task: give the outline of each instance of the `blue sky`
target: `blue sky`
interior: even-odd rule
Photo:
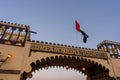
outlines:
[[[120,1],[118,0],[1,0],[0,5],[0,20],[16,23],[21,24],[28,25],[30,26],[32,31],[35,31],[39,34],[32,34],[32,39],[35,40],[50,42],[55,43],[71,45],[84,47],[91,48],[96,48],[96,45],[102,41],[104,40],[108,40],[120,42],[119,36],[120,32],[119,29],[120,29],[119,25],[120,21]],[[87,33],[89,37],[87,42],[85,45],[82,40],[82,35],[75,30],[75,20],[77,20],[81,26],[82,29]]]

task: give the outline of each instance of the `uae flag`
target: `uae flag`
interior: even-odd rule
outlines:
[[[75,22],[75,26],[77,31],[81,33],[83,36],[83,42],[86,43],[87,41],[88,35],[81,29],[80,25],[76,20]]]

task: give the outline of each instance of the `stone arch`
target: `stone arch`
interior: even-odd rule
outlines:
[[[111,78],[109,75],[109,69],[95,61],[90,59],[88,59],[84,57],[73,56],[69,56],[67,55],[63,56],[59,55],[61,56],[54,56],[43,58],[39,60],[34,61],[36,62],[31,62],[30,67],[31,65],[31,71],[29,72],[23,72],[23,74],[21,76],[21,80],[25,80],[29,77],[30,79],[32,76],[32,72],[41,68],[47,68],[53,66],[59,66],[66,67],[66,69],[71,68],[73,69],[81,72],[89,77],[87,80],[98,80],[100,77],[102,80],[102,77],[106,77],[106,80],[114,80],[114,78]],[[82,69],[85,68],[85,70]]]

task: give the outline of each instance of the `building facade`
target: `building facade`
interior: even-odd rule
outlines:
[[[65,69],[72,68],[81,72],[86,75],[87,75],[87,80],[120,80],[120,43],[118,42],[111,41],[105,40],[99,44],[97,45],[97,49],[92,49],[88,48],[78,47],[67,45],[51,43],[40,41],[31,41],[30,38],[30,34],[36,32],[30,31],[30,27],[25,25],[15,24],[9,22],[5,22],[1,21],[0,24],[0,80],[25,80],[28,78],[32,78],[32,72],[34,72],[36,70],[43,68],[48,68],[52,66],[62,66],[67,68]]]

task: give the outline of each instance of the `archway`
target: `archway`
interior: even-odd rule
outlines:
[[[85,75],[78,71],[71,68],[66,69],[65,67],[55,66],[57,67],[50,67],[47,69],[48,68],[44,68],[34,71],[36,72],[32,72],[33,77],[31,78],[27,78],[27,80],[86,80],[86,75]]]
[[[31,72],[32,74],[32,72],[41,68],[47,68],[53,66],[59,66],[66,67],[66,69],[70,68],[80,71],[84,74],[87,75],[87,80],[115,80],[115,79],[110,77],[109,74],[109,70],[105,68],[105,67],[98,63],[94,61],[89,60],[86,58],[79,57],[67,56],[54,56],[56,57],[50,56],[52,57],[43,58],[40,60],[35,61],[37,62],[32,62],[30,65],[32,69],[31,70],[31,71],[27,73],[28,72],[23,72],[21,76],[21,80],[25,80],[29,77],[30,79],[32,76]]]

